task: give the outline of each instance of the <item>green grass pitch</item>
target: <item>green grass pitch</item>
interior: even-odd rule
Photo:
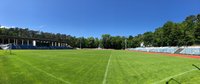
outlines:
[[[0,84],[165,84],[165,82],[171,78],[173,78],[180,82],[184,84],[200,84],[200,71],[195,69],[192,64],[200,65],[200,60],[196,59],[167,56],[163,56],[158,54],[147,54],[140,52],[134,52],[118,50],[13,50],[11,55],[10,55],[4,51],[0,51]],[[176,84],[173,80],[170,84]]]

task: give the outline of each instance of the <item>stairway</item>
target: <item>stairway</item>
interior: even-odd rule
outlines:
[[[177,54],[181,54],[179,53],[185,48],[179,48],[173,53]]]

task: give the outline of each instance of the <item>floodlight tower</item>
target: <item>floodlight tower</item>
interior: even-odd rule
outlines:
[[[98,45],[98,49],[102,48],[100,46],[100,42]]]
[[[125,39],[125,47],[124,45],[125,49],[126,51],[127,45],[127,39]]]
[[[81,37],[80,40],[80,50],[82,46],[81,41]]]

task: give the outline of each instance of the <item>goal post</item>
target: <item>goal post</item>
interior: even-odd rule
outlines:
[[[12,44],[0,44],[0,48],[6,51],[7,52],[8,50],[10,55],[11,54]]]

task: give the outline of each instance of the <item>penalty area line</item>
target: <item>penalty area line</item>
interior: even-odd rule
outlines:
[[[66,81],[61,78],[59,78],[55,76],[54,75],[47,72],[41,69],[36,67],[29,63],[25,61],[20,58],[17,57],[18,60],[30,66],[36,70],[40,72],[47,74],[46,75],[55,79],[63,82],[67,84],[72,84],[70,82]]]
[[[109,69],[110,61],[111,60],[112,53],[110,54],[110,56],[109,56],[109,60],[108,60],[107,66],[106,66],[106,70],[104,75],[104,78],[102,84],[106,84],[107,74],[108,74],[108,69]],[[112,51],[111,51],[112,52]]]
[[[156,82],[155,82],[151,84],[156,84],[169,80],[171,78],[177,77],[185,74],[196,70],[198,69],[193,69],[191,70],[180,73],[176,75],[170,76],[166,78]]]

